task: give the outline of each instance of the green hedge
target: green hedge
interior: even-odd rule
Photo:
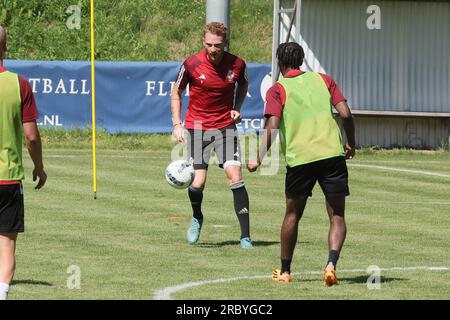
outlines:
[[[206,0],[96,0],[95,5],[95,23],[96,59],[106,61],[179,61],[202,48],[202,28],[205,22]],[[86,0],[0,0],[0,23],[7,28],[9,37],[9,52],[7,58],[26,60],[90,60],[90,2]],[[273,0],[231,0],[231,52],[239,55],[249,62],[271,62]],[[74,13],[67,10],[72,5],[78,5],[81,9],[80,29],[69,29],[65,24]]]

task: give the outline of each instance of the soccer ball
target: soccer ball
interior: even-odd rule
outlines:
[[[168,165],[165,171],[165,177],[167,182],[173,187],[177,189],[184,189],[190,186],[193,181],[195,176],[195,172],[192,163],[185,160],[176,160]]]

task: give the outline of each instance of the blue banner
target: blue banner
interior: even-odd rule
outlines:
[[[96,110],[97,128],[106,130],[111,133],[123,132],[128,133],[163,133],[172,131],[170,96],[171,89],[182,62],[96,62]],[[45,61],[27,61],[5,60],[5,69],[18,73],[28,79],[34,93],[40,116],[37,124],[44,127],[69,128],[91,126],[91,79],[89,62]],[[263,114],[265,94],[271,84],[270,69],[270,64],[249,63],[247,69],[250,84],[248,93],[241,110],[243,121],[238,127],[243,131],[251,129],[257,130],[263,127]],[[188,101],[188,89],[183,98],[183,120]]]

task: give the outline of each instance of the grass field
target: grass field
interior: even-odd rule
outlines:
[[[17,271],[9,299],[152,299],[157,298],[192,299],[449,299],[450,275],[449,229],[450,223],[450,154],[446,152],[373,151],[365,150],[349,163],[351,195],[348,199],[347,212],[348,235],[338,266],[339,286],[324,289],[321,272],[327,257],[327,236],[328,224],[320,188],[316,188],[308,204],[301,224],[298,242],[292,266],[294,281],[288,285],[271,282],[271,270],[279,266],[279,232],[284,210],[284,166],[275,177],[243,172],[250,198],[251,226],[255,249],[245,251],[238,246],[239,228],[234,212],[231,193],[226,184],[223,172],[215,166],[210,168],[203,208],[205,216],[204,226],[198,246],[189,246],[184,237],[190,220],[190,207],[185,190],[174,190],[164,181],[163,172],[170,159],[170,149],[166,147],[147,147],[134,150],[98,148],[98,199],[93,199],[90,149],[55,147],[50,143],[44,150],[46,168],[49,178],[44,190],[35,191],[30,177],[31,163],[26,156],[27,179],[25,183],[26,232],[19,237],[17,252]],[[366,270],[371,264],[381,267],[381,289],[369,290],[366,284],[369,275]],[[73,265],[80,270],[80,288],[69,289],[73,275]],[[448,267],[442,271],[408,267]],[[196,286],[176,287],[193,282],[203,282]],[[237,278],[233,281],[219,280]]]

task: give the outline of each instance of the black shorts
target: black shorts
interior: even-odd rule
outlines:
[[[348,174],[345,157],[339,156],[289,168],[288,166],[287,169],[285,184],[285,193],[288,198],[308,197],[312,195],[312,191],[317,180],[318,181],[326,197],[331,198],[345,196],[349,196],[348,178]]]
[[[214,130],[200,130],[188,129],[188,156],[193,162],[194,169],[207,169],[210,159],[211,150],[214,149],[219,162],[219,167],[225,168],[229,165],[234,165],[241,166],[240,145],[238,133],[236,126],[233,124],[222,129]]]
[[[24,232],[24,204],[23,191],[22,184],[16,184],[6,185],[0,184],[0,232]]]

